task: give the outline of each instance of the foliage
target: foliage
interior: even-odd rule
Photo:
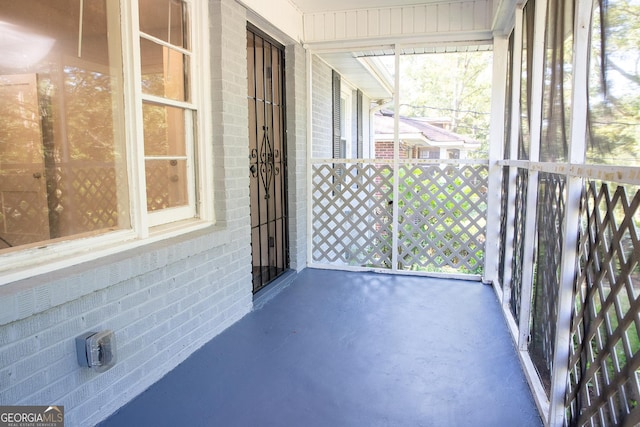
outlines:
[[[464,53],[451,53],[403,56],[400,66],[401,80],[401,114],[410,117],[433,117],[451,119],[451,130],[456,133],[470,137],[482,143],[481,149],[477,152],[475,157],[486,158],[488,154],[488,145],[491,90],[491,76],[492,52],[468,52]]]
[[[56,140],[57,152],[57,157],[62,158],[60,152],[66,148],[69,152],[70,159],[76,161],[113,161],[115,154],[114,145],[113,106],[114,102],[111,86],[112,77],[110,75],[77,67],[66,66],[64,70],[64,97],[66,110],[65,119],[65,127],[68,143],[68,147],[63,148],[63,144]]]
[[[640,3],[636,0],[613,0],[604,4],[602,8],[597,7],[593,16],[589,92],[589,145],[587,155],[588,161],[592,163],[639,165],[640,157]]]
[[[483,189],[486,182],[486,169],[476,170],[473,166],[461,169],[453,167],[442,169],[438,166],[400,168],[398,189],[400,197],[397,203],[400,211],[398,225],[398,268],[405,270],[465,274],[482,274],[484,265],[484,216],[486,212],[486,199]],[[385,247],[392,248],[392,235],[387,233]],[[389,212],[383,212],[384,222],[389,222]],[[377,250],[381,245],[378,241],[369,251]],[[389,178],[391,184],[394,179]]]

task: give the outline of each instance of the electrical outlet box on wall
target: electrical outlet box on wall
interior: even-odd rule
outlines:
[[[80,366],[88,367],[98,372],[103,372],[115,365],[116,359],[116,343],[114,334],[110,329],[98,332],[89,332],[76,338],[76,343],[77,359]]]

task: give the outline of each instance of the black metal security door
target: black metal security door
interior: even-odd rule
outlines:
[[[286,187],[284,76],[284,51],[282,47],[250,25],[247,32],[248,91],[250,171],[250,193],[253,271],[253,292],[257,292],[285,271],[289,266]]]

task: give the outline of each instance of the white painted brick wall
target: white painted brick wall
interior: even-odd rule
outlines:
[[[212,141],[215,158],[215,208],[218,222],[216,226],[76,266],[9,284],[4,290],[18,292],[20,298],[5,298],[0,294],[0,405],[64,405],[67,426],[88,426],[99,422],[159,379],[202,345],[246,314],[252,308],[250,238],[246,87],[246,11],[233,0],[211,0],[212,77],[213,108],[211,118],[214,131]],[[118,363],[110,370],[99,374],[77,365],[74,338],[86,331],[112,329],[116,334]],[[9,308],[20,319],[11,322],[1,314],[4,305],[13,300]]]
[[[2,346],[0,350],[0,404],[64,404],[67,412],[68,425],[90,425],[111,413],[127,400],[121,397],[122,390],[130,398],[143,390],[225,327],[244,315],[251,308],[249,257],[239,253],[247,265],[236,272],[237,265],[229,265],[227,256],[217,258],[213,252],[224,251],[227,245],[211,249],[212,253],[195,253],[187,241],[179,247],[177,263],[149,271],[88,295],[74,301],[1,327]],[[74,338],[87,330],[114,329],[118,343],[118,364],[111,370],[101,374],[96,374],[78,366],[75,359]],[[144,253],[131,258],[133,264],[143,264]],[[214,239],[216,234],[205,233],[208,238]],[[89,399],[92,395],[100,398]]]
[[[313,158],[332,158],[332,71],[330,67],[316,56],[313,56],[312,93],[312,99],[313,121],[312,125],[313,133],[313,149],[312,154]]]
[[[290,230],[289,228],[290,250],[290,265],[292,269],[300,270],[306,267],[307,261],[307,133],[306,123],[307,117],[307,90],[306,67],[306,52],[299,44],[288,45],[285,53],[286,81],[288,164],[288,179]]]

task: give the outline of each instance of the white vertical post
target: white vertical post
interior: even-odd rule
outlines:
[[[520,104],[521,90],[522,46],[523,14],[523,6],[518,6],[515,12],[515,26],[513,35],[514,39],[511,76],[507,76],[511,79],[511,108],[510,147],[510,159],[517,160],[518,146],[518,141],[520,132],[521,120],[521,108]],[[512,273],[513,251],[508,251],[505,255],[505,261],[503,283],[503,307],[505,311],[509,310],[512,282]],[[511,225],[506,228],[505,243],[507,247],[513,248],[515,224],[515,209],[507,209],[507,223]],[[509,190],[507,205],[509,207],[515,206],[516,196],[514,189],[516,188],[517,168],[509,167]]]
[[[568,373],[568,365],[570,354],[570,333],[573,304],[573,290],[576,272],[578,239],[579,241],[580,202],[583,186],[582,178],[567,175],[564,228],[564,237],[560,270],[560,287],[558,295],[558,312],[554,350],[553,369],[550,398],[549,426],[560,426],[564,425],[565,409],[565,396],[567,391]],[[592,9],[593,4],[591,0],[579,0],[576,5],[575,18],[571,130],[571,139],[569,143],[569,164],[581,164],[585,163],[587,122],[589,39]]]
[[[394,69],[395,73],[394,84],[394,144],[393,167],[393,202],[392,209],[393,213],[392,228],[392,271],[398,270],[398,243],[399,223],[398,219],[399,211],[399,184],[400,180],[399,173],[399,111],[400,102],[399,98],[400,94],[400,58],[399,47],[394,45],[395,54]]]
[[[307,264],[313,264],[313,219],[313,165],[311,161],[313,154],[313,89],[313,71],[312,54],[309,48],[305,48],[305,54],[306,76],[306,126],[307,152],[307,166],[306,170],[307,192]]]
[[[500,239],[501,182],[501,167],[497,162],[502,159],[504,154],[504,134],[505,126],[504,119],[506,91],[508,48],[508,37],[501,35],[494,36],[493,47],[492,89],[489,143],[489,158],[487,202],[487,212],[484,273],[484,280],[497,283]]]
[[[527,350],[530,334],[530,327],[531,301],[533,293],[533,270],[536,246],[537,221],[538,172],[530,169],[529,174],[527,192],[526,217],[525,221],[521,300],[520,305],[519,334],[519,341],[518,346],[520,350]],[[534,41],[527,40],[527,49],[533,49],[533,59],[531,69],[527,69],[527,76],[532,79],[530,130],[530,148],[529,159],[531,163],[539,162],[540,150],[544,65],[544,42],[545,34],[546,2],[537,2],[535,6],[534,29]]]

